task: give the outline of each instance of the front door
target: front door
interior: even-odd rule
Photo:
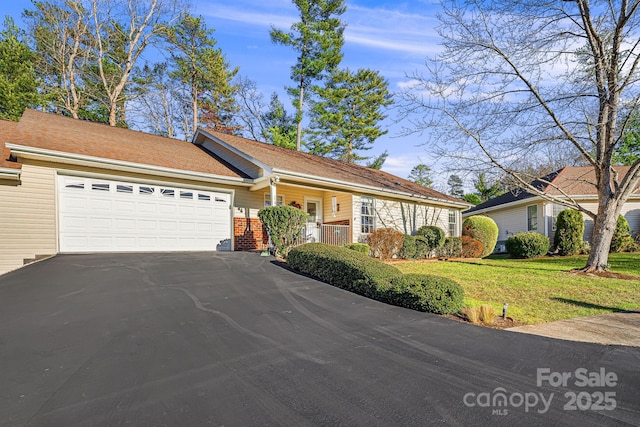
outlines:
[[[306,232],[306,237],[309,242],[320,242],[321,240],[322,209],[322,201],[319,199],[305,198],[305,210],[308,214]]]

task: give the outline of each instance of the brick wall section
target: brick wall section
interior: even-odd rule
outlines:
[[[268,244],[268,234],[264,228],[262,222],[256,218],[234,218],[234,250],[238,251],[261,250],[265,249]]]

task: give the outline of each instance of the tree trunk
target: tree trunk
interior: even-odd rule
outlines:
[[[299,99],[298,112],[297,134],[296,141],[296,150],[299,151],[301,150],[301,134],[302,130],[303,102],[304,93],[303,80],[301,79]]]
[[[608,270],[608,259],[610,247],[617,220],[617,217],[619,213],[618,204],[613,198],[601,195],[597,216],[595,220],[591,249],[587,263],[587,265],[581,270],[585,272],[598,272]]]
[[[117,104],[114,100],[110,102],[109,113],[109,125],[113,127],[117,127]]]

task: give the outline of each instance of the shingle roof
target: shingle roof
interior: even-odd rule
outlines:
[[[17,126],[17,122],[10,121],[4,120],[0,120],[0,168],[20,169],[22,164],[9,160],[10,156],[10,152],[8,148],[7,149],[4,143],[10,141],[15,130]]]
[[[149,165],[172,169],[192,171],[228,177],[247,178],[245,174],[215,157],[200,147],[192,143],[130,130],[112,127],[105,125],[27,109],[18,123],[12,136],[8,142],[20,145],[101,158]]]
[[[553,196],[562,196],[564,193],[572,197],[579,196],[597,196],[597,192],[595,174],[593,167],[589,166],[581,167],[565,167],[541,178],[531,182],[531,185],[548,195]],[[538,196],[520,188],[510,191],[495,198],[482,203],[464,212],[465,214],[483,210],[526,199]],[[619,175],[620,179],[626,175],[629,170],[628,166],[615,167]]]
[[[398,191],[421,197],[462,204],[468,204],[461,200],[388,173],[370,168],[280,147],[218,132],[207,131],[207,133],[264,164],[272,168],[342,181],[349,183],[364,185],[378,188],[383,191]]]

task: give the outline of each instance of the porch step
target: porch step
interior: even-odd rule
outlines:
[[[54,256],[52,255],[36,255],[35,258],[27,258],[23,259],[23,265],[25,265],[44,259]]]

